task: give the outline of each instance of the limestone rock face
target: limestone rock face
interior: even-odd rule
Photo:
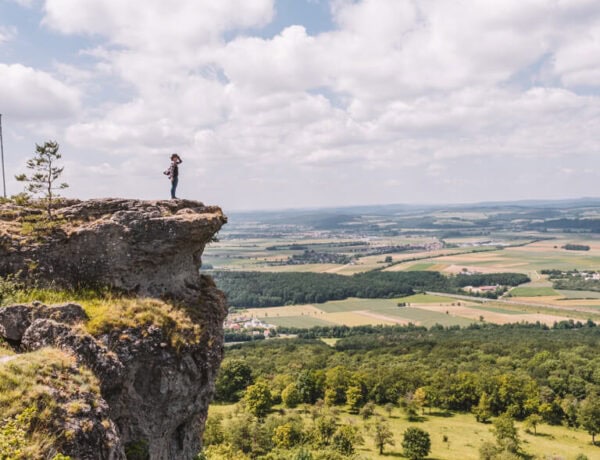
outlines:
[[[141,324],[137,327],[120,328],[92,335],[86,332],[83,324],[88,319],[84,309],[74,303],[51,307],[40,304],[0,307],[0,335],[25,352],[47,346],[58,347],[75,355],[79,364],[87,366],[99,378],[103,400],[119,438],[105,441],[112,447],[109,454],[90,458],[124,459],[127,445],[143,446],[151,459],[192,459],[199,452],[201,436],[223,351],[222,323],[226,313],[226,300],[210,277],[199,275],[202,252],[226,220],[220,209],[187,200],[151,201],[104,199],[69,203],[55,212],[61,225],[37,239],[20,231],[19,218],[0,220],[0,276],[12,275],[41,284],[67,288],[92,286],[107,287],[126,293],[149,297],[164,298],[185,306],[199,326],[199,336],[194,340],[176,347],[170,341],[166,331],[152,324]],[[13,207],[7,210],[15,216],[26,216],[29,211]],[[88,451],[76,445],[69,447],[77,459],[78,452]]]
[[[81,306],[76,304],[66,304],[49,307],[39,304],[35,306],[21,305],[14,305],[6,308],[0,309],[0,335],[6,340],[14,342],[21,342],[23,335],[34,320],[43,318],[52,319],[68,324],[74,324],[87,319],[87,315]]]
[[[56,210],[57,219],[63,219],[67,222],[57,230],[34,241],[20,236],[4,234],[0,246],[0,275],[19,273],[35,279],[63,286],[99,285],[152,296],[158,296],[167,294],[181,297],[182,291],[198,283],[200,258],[205,246],[226,221],[220,208],[188,200],[148,201],[113,199],[103,199],[78,202]]]

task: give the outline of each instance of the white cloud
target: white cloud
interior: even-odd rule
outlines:
[[[45,120],[67,117],[76,113],[80,104],[80,96],[77,90],[67,86],[48,73],[18,64],[8,65],[0,63],[0,106],[6,115],[29,120]]]
[[[106,93],[102,102],[90,104],[66,130],[66,143],[81,150],[92,144],[98,152],[128,156],[128,167],[153,174],[147,160],[175,149],[187,153],[186,165],[217,189],[227,191],[226,185],[244,188],[246,178],[253,178],[250,188],[262,197],[276,170],[278,180],[297,184],[296,194],[309,179],[315,190],[321,190],[314,177],[321,174],[333,183],[323,191],[346,190],[348,180],[361,181],[366,189],[414,180],[401,175],[411,169],[425,181],[446,175],[454,163],[473,162],[481,158],[506,158],[516,163],[524,159],[561,158],[590,155],[600,149],[596,134],[600,128],[600,65],[600,4],[594,0],[473,0],[465,3],[442,0],[332,0],[330,7],[335,29],[311,36],[303,25],[290,25],[269,39],[253,33],[274,18],[274,0],[182,0],[170,3],[158,0],[46,0],[44,25],[63,34],[93,36],[95,48],[80,51],[95,62],[82,68],[71,63],[56,63],[57,77],[29,68],[28,82],[36,77],[51,96],[44,99],[50,106],[67,108],[62,114],[74,113],[82,92],[86,103]],[[460,183],[475,187],[475,179],[450,183],[455,194]],[[213,179],[219,173],[228,175],[230,182]],[[231,168],[242,171],[232,178]],[[103,165],[101,170],[120,173]],[[445,194],[441,181],[437,193]]]
[[[228,0],[215,2],[211,0],[180,0],[174,3],[160,0],[130,0],[126,2],[115,0],[46,0],[45,8],[46,14],[45,23],[56,30],[68,34],[79,34],[100,35],[108,38],[111,43],[133,49],[161,52],[199,46],[211,41],[220,40],[222,32],[233,29],[255,27],[266,24],[273,16],[273,0]]]

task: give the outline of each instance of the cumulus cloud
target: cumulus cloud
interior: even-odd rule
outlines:
[[[275,18],[275,0],[182,0],[170,3],[159,0],[44,0],[44,26],[58,33],[93,37],[95,48],[81,51],[95,63],[82,69],[66,63],[55,64],[63,84],[51,75],[32,69],[18,81],[35,81],[53,97],[46,96],[49,106],[66,108],[59,114],[74,113],[82,94],[104,86],[107,97],[100,104],[88,106],[65,132],[68,143],[79,148],[92,144],[100,151],[136,156],[136,167],[143,168],[148,156],[174,149],[193,152],[195,171],[222,170],[236,164],[253,178],[251,188],[270,183],[267,177],[277,170],[279,179],[311,181],[316,191],[315,177],[328,171],[347,177],[365,173],[372,187],[399,183],[404,170],[419,171],[424,181],[452,173],[452,163],[472,162],[480,158],[565,158],[597,152],[600,147],[596,134],[600,128],[600,3],[594,0],[475,0],[467,2],[396,0],[330,0],[333,29],[312,36],[302,24],[290,24],[269,38],[255,32]],[[455,189],[471,182],[455,180],[447,183]],[[244,181],[242,174],[233,183]]]
[[[267,23],[273,15],[273,0],[229,0],[216,2],[209,0],[180,0],[175,3],[158,0],[132,0],[125,2],[118,0],[88,0],[84,2],[76,0],[45,0],[45,24],[61,32],[68,34],[76,33],[108,37],[113,44],[121,45],[127,48],[149,50],[157,52],[179,50],[188,47],[200,46],[210,41],[220,40],[222,32],[233,29],[256,27]]]
[[[7,65],[0,63],[0,105],[5,115],[28,120],[37,120],[63,118],[75,114],[80,107],[80,95],[78,91],[64,84],[49,74],[20,64]]]

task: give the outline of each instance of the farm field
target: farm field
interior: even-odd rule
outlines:
[[[510,295],[516,297],[524,297],[553,296],[557,296],[558,294],[553,288],[544,286],[536,286],[531,285],[529,286],[523,286],[514,288],[510,290]]]
[[[558,296],[549,296],[545,297],[516,297],[510,298],[509,302],[517,304],[526,304],[531,308],[532,308],[538,305],[541,307],[552,307],[570,313],[572,317],[581,317],[576,315],[579,313],[598,313],[600,306],[600,299],[568,299]]]
[[[381,247],[409,245],[420,245],[434,243],[438,239],[427,237],[362,238],[355,236],[342,239],[337,237],[325,238],[307,238],[297,234],[295,238],[253,238],[243,239],[237,238],[227,239],[211,244],[207,247],[203,257],[203,263],[216,269],[237,270],[250,270],[280,272],[299,271],[322,272],[330,272],[344,274],[352,274],[380,268],[387,254],[367,255],[354,260],[351,264],[299,264],[289,265],[281,264],[291,256],[301,254],[307,249],[324,253],[344,254],[350,257],[360,253],[360,250],[374,251]],[[402,252],[395,255],[418,254],[418,252]]]
[[[427,305],[423,305],[418,308],[440,313],[447,311],[452,315],[457,317],[466,318],[476,321],[483,321],[496,324],[504,324],[522,322],[527,322],[532,323],[539,322],[550,326],[555,322],[564,321],[570,319],[569,317],[556,314],[534,313],[524,313],[497,308],[473,307],[460,306],[450,307],[444,307]]]
[[[482,443],[488,441],[493,442],[494,437],[491,431],[492,425],[478,423],[473,415],[457,413],[442,413],[425,414],[423,422],[408,422],[400,409],[394,408],[389,419],[383,408],[377,406],[375,414],[386,417],[394,437],[395,446],[387,446],[381,456],[365,426],[365,421],[359,416],[350,414],[342,408],[340,412],[340,422],[352,424],[360,428],[365,444],[357,447],[357,454],[363,458],[373,459],[400,458],[402,450],[402,434],[408,427],[415,426],[429,432],[431,440],[431,454],[426,458],[438,460],[479,460],[478,450]],[[540,425],[537,429],[538,434],[534,435],[526,432],[521,423],[517,422],[518,433],[522,443],[523,450],[534,458],[561,458],[569,460],[574,459],[579,454],[585,454],[590,460],[599,458],[600,447],[591,445],[591,438],[586,432],[559,426]],[[209,416],[220,414],[226,417],[235,412],[235,405],[210,405]],[[300,414],[306,428],[312,423],[309,415],[301,409],[284,409],[288,412]]]
[[[435,270],[450,274],[457,274],[464,270],[486,273],[499,272],[518,272],[530,275],[534,279],[539,278],[535,274],[544,269],[551,269],[570,270],[574,269],[585,270],[600,270],[600,245],[595,239],[579,241],[590,246],[591,251],[567,251],[560,247],[574,240],[558,240],[539,241],[523,246],[480,252],[468,252],[465,247],[465,254],[443,255],[440,251],[430,254],[431,259],[424,259],[417,261],[409,261],[388,267],[384,271],[421,270]]]
[[[581,291],[561,290],[556,291],[565,298],[568,299],[600,299],[600,292],[592,291]]]
[[[467,326],[473,323],[482,321],[498,324],[522,322],[539,322],[550,325],[556,322],[572,319],[585,320],[589,317],[597,318],[586,310],[569,312],[533,306],[521,305],[515,299],[515,305],[490,302],[480,303],[440,296],[420,294],[413,296],[396,299],[358,299],[354,298],[317,304],[248,309],[243,311],[242,315],[250,315],[272,325],[303,328],[315,326],[336,325],[354,326],[367,325],[376,325],[413,324],[428,327],[438,324],[445,326]],[[399,307],[398,302],[405,302],[409,306]]]

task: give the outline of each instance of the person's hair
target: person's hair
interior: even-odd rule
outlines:
[[[179,155],[177,153],[173,153],[170,158],[172,159],[175,158],[179,158]]]

